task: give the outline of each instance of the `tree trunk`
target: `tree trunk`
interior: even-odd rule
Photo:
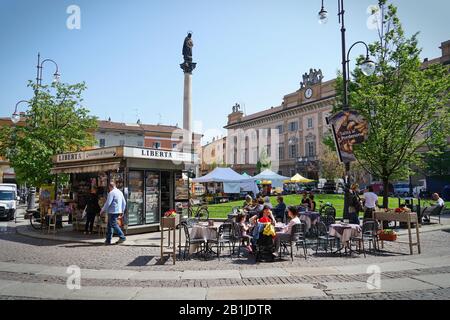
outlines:
[[[387,209],[389,208],[389,179],[383,179],[383,207]]]

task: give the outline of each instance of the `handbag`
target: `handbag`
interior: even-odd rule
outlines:
[[[117,219],[117,224],[121,229],[123,226],[123,214],[121,217],[120,215]]]

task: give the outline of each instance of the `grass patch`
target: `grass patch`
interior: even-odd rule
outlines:
[[[208,208],[210,214],[210,218],[227,218],[227,215],[232,212],[232,207],[241,207],[244,201],[239,201],[226,203],[214,205],[209,205]],[[321,200],[324,203],[330,202],[336,209],[337,217],[342,218],[343,214],[344,202],[344,195],[315,195],[315,200],[319,210],[320,202]],[[284,200],[287,206],[294,205],[298,206],[300,204],[302,196],[300,195],[287,195],[289,196],[284,196]],[[389,208],[398,208],[398,198],[389,198]],[[271,202],[274,206],[277,204],[276,197],[271,197]],[[382,204],[382,197],[379,198],[379,203]],[[422,206],[425,204],[422,202]]]

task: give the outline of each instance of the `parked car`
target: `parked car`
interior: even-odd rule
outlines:
[[[9,220],[14,220],[16,213],[17,203],[20,199],[17,194],[17,186],[12,184],[0,184],[0,217]]]
[[[410,192],[410,187],[409,183],[396,183],[398,184],[394,184],[394,195],[403,197],[407,197],[411,195]]]

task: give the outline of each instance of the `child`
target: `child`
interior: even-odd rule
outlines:
[[[239,214],[236,219],[237,222],[240,228],[242,237],[243,237],[243,241],[246,243],[246,247],[249,253],[251,253],[253,252],[252,248],[250,244],[250,238],[248,234],[249,228],[249,227],[246,223],[246,217],[245,215]]]

